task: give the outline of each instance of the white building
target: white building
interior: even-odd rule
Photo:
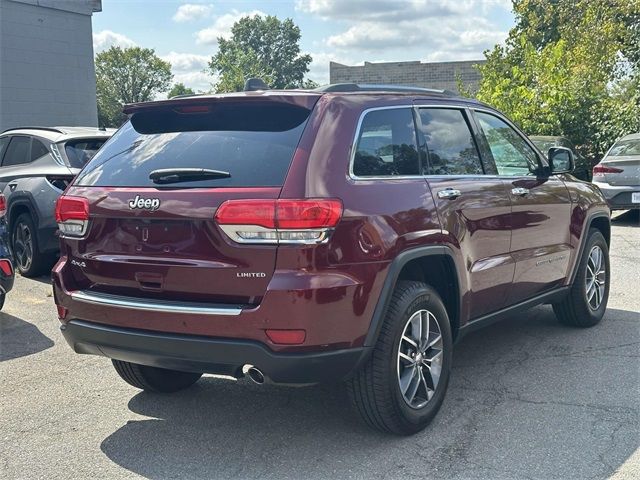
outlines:
[[[80,126],[97,126],[96,90],[91,21],[92,14],[102,10],[101,0],[0,0],[0,132],[8,128],[30,125],[47,126],[61,125]]]

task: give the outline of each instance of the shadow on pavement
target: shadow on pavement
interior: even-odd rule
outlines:
[[[0,311],[0,362],[17,358],[37,353],[53,346],[54,342],[46,336],[34,325],[19,318]]]
[[[609,309],[602,324],[590,329],[572,329],[558,324],[550,308],[541,306],[525,314],[469,335],[456,346],[452,379],[442,410],[425,432],[406,438],[387,436],[366,429],[351,410],[346,393],[337,386],[298,388],[254,385],[244,379],[236,383],[206,377],[188,391],[166,396],[138,392],[129,402],[130,411],[153,419],[131,420],[101,442],[101,449],[111,460],[134,473],[153,479],[195,478],[425,478],[577,478],[607,478],[638,448],[638,347],[640,343],[637,312]]]

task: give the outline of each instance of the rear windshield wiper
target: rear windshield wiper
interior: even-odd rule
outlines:
[[[220,179],[232,177],[229,172],[209,169],[195,168],[174,168],[170,169],[158,169],[150,172],[149,177],[155,184],[165,184],[185,182],[196,181],[211,179]]]

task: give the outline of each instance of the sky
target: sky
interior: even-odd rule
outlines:
[[[95,54],[114,45],[153,48],[157,55],[171,63],[175,82],[181,82],[197,91],[209,91],[215,79],[204,71],[210,58],[217,52],[217,37],[229,38],[232,24],[245,15],[274,15],[281,19],[290,18],[301,28],[301,51],[314,57],[307,77],[321,84],[329,83],[329,61],[352,65],[384,61],[449,61],[483,59],[483,51],[503,42],[514,22],[510,0],[285,0],[244,1],[102,0],[102,11],[93,15],[93,36]]]

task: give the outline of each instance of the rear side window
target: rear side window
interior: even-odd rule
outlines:
[[[413,116],[410,108],[375,110],[367,113],[362,122],[354,156],[353,173],[360,177],[419,175],[419,160]]]
[[[33,138],[31,148],[30,161],[33,161],[49,153],[47,148],[40,140]]]
[[[30,145],[31,141],[30,137],[22,136],[15,136],[12,137],[6,152],[4,156],[2,166],[13,166],[28,163],[30,160]]]
[[[294,153],[306,124],[310,111],[301,107],[276,103],[260,103],[255,102],[223,103],[195,108],[179,107],[164,111],[144,111],[134,114],[98,152],[81,173],[74,184],[82,186],[158,187],[149,177],[155,170],[190,168],[215,170],[229,173],[229,177],[191,180],[170,184],[171,188],[282,186]]]
[[[106,139],[82,139],[80,140],[76,140],[68,141],[65,145],[65,153],[70,167],[81,169],[92,159],[100,148],[105,143]]]
[[[428,165],[424,174],[439,175],[466,175],[483,174],[482,164],[471,131],[461,110],[453,109],[423,108],[419,110],[421,123],[420,132],[425,140],[428,153]]]

